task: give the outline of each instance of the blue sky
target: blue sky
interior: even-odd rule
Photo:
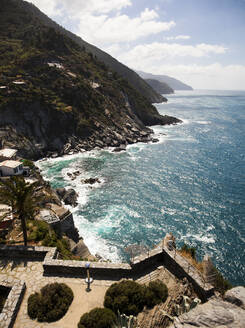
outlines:
[[[111,0],[29,0],[49,16],[63,26],[80,36],[85,40],[97,46],[131,68],[141,70],[155,74],[165,74],[181,80],[191,85],[197,89],[245,89],[245,0]]]

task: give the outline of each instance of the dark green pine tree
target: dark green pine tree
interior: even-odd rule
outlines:
[[[24,178],[19,176],[13,176],[8,179],[4,180],[0,180],[0,201],[11,206],[17,218],[21,221],[22,231],[23,231],[24,245],[27,246],[27,236],[26,219],[32,219],[38,207],[38,203],[41,201],[40,197],[35,195],[35,191],[36,185],[35,183],[31,184],[25,182]]]

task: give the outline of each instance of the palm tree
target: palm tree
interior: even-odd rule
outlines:
[[[27,237],[26,218],[33,218],[34,213],[37,208],[37,205],[40,200],[40,197],[38,197],[34,194],[36,185],[35,183],[31,184],[25,182],[24,178],[19,176],[13,176],[5,180],[0,180],[0,201],[11,206],[16,214],[17,217],[21,222],[24,240],[24,245],[27,246]]]

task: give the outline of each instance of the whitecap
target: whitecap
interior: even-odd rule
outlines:
[[[199,241],[205,243],[215,243],[215,241],[214,236],[198,234],[194,235],[193,234],[193,238],[194,238]]]

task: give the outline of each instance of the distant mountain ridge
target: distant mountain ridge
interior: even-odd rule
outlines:
[[[151,79],[145,79],[146,82],[157,92],[161,94],[173,94],[174,92],[174,91],[167,83],[158,81],[159,80]]]
[[[148,73],[141,71],[135,71],[144,79],[152,79],[157,80],[161,82],[165,83],[170,86],[173,90],[192,90],[194,89],[190,86],[172,77],[170,77],[166,75],[156,75],[149,73]]]

